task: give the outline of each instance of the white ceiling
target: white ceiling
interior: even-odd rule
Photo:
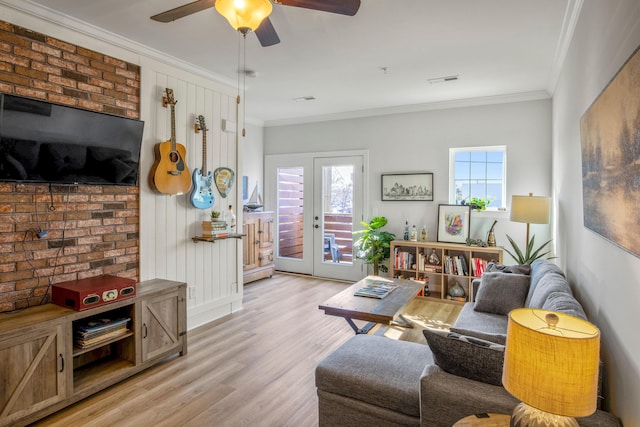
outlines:
[[[258,77],[246,79],[246,115],[251,120],[270,125],[373,114],[411,109],[424,109],[461,103],[476,103],[505,98],[545,98],[552,93],[561,61],[572,31],[570,27],[576,13],[575,0],[363,0],[359,12],[352,17],[274,4],[271,20],[279,35],[282,43],[266,48],[261,47],[254,34],[248,34],[246,42],[246,69],[255,71]],[[123,43],[136,42],[184,61],[203,73],[216,77],[226,83],[236,84],[241,38],[216,11],[212,8],[167,24],[151,21],[150,16],[189,2],[190,0],[113,0],[101,1],[75,0],[1,0],[0,2],[73,26],[88,22],[92,32],[100,33],[104,30],[124,38]],[[456,75],[461,79],[451,83],[429,84],[427,79]],[[295,103],[294,98],[313,95],[317,100]]]

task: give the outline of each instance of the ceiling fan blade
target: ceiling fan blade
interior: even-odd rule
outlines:
[[[354,16],[357,12],[360,6],[361,2],[360,0],[278,0],[273,2],[284,5],[298,7],[345,15]]]
[[[198,0],[152,16],[151,19],[160,22],[167,23],[203,10],[214,7],[215,3],[215,0]]]
[[[279,37],[273,25],[268,17],[262,21],[259,27],[254,31],[260,43],[264,47],[268,47],[280,43]]]

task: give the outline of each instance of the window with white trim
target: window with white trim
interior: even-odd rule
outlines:
[[[506,146],[493,146],[489,147],[450,148],[450,169],[449,203],[459,205],[468,203],[471,198],[483,198],[490,201],[488,209],[506,208]]]

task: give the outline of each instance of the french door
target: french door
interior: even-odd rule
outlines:
[[[352,232],[359,229],[363,217],[364,195],[364,174],[365,154],[361,153],[354,155],[317,155],[304,154],[266,157],[267,184],[265,193],[268,209],[276,211],[275,240],[275,263],[278,270],[346,280],[358,280],[364,276],[363,263],[355,257]]]

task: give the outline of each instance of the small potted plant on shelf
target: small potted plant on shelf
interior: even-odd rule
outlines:
[[[374,275],[378,275],[380,271],[387,272],[388,268],[382,262],[390,257],[390,244],[395,238],[395,234],[380,229],[388,223],[386,217],[378,216],[371,219],[370,223],[360,222],[366,229],[352,232],[354,235],[361,234],[361,237],[353,244],[357,248],[356,255],[357,259],[363,259],[366,264],[373,265]]]
[[[214,221],[218,221],[219,217],[220,219],[221,212],[213,210],[212,212],[211,210],[211,220]]]

